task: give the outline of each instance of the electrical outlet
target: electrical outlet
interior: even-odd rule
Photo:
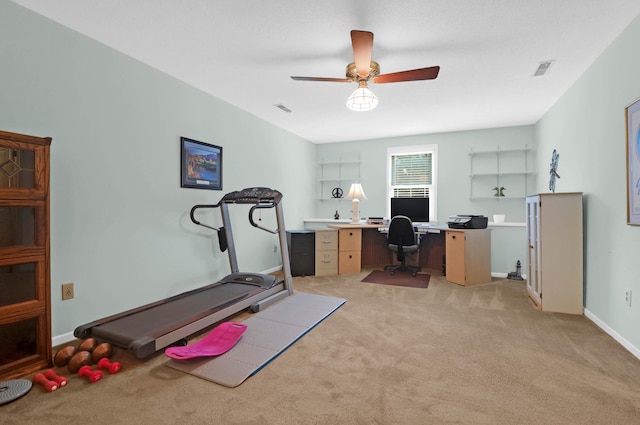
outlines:
[[[278,247],[277,243],[276,245],[275,243],[273,246],[273,252],[276,253],[277,253]]]
[[[66,300],[75,298],[74,297],[74,284],[72,283],[65,283],[67,284],[62,284],[62,300]]]
[[[625,304],[630,307],[631,306],[632,298],[632,291],[630,288],[626,288],[625,291]]]

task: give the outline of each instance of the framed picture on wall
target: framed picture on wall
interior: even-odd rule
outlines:
[[[181,136],[181,187],[217,190],[222,190],[222,147],[198,141]]]
[[[627,155],[627,223],[631,225],[640,225],[640,98],[625,108],[625,113],[627,132],[627,143],[626,147]]]

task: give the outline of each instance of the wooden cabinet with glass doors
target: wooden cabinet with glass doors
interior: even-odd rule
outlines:
[[[0,131],[0,381],[24,376],[51,365],[50,286],[50,274],[49,253],[50,249],[49,228],[49,151],[51,139],[23,135]]]
[[[545,193],[526,197],[526,216],[528,251],[527,293],[540,310],[551,312],[583,315],[583,217],[582,192],[572,193]]]

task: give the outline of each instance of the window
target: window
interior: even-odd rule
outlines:
[[[437,221],[437,145],[424,145],[420,146],[396,147],[387,149],[387,216],[390,216],[390,205],[392,197],[411,198],[429,197],[429,213],[431,221]]]

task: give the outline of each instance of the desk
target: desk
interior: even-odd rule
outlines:
[[[447,258],[446,276],[447,280],[457,284],[466,285],[481,283],[487,283],[491,281],[491,262],[490,229],[450,229],[446,226],[434,226],[420,229],[420,244],[418,259],[418,265],[423,269],[442,270],[445,275],[445,258]],[[384,226],[361,224],[330,224],[329,228],[337,229],[339,233],[339,257],[338,266],[339,274],[356,273],[360,272],[363,266],[378,266],[392,264],[394,258],[393,253],[388,249],[386,234],[378,230]],[[343,240],[352,242],[346,242],[342,250]],[[359,245],[354,241],[359,241]]]
[[[360,256],[360,267],[353,269],[352,273],[360,272],[362,266],[377,266],[391,264],[393,261],[393,252],[389,251],[386,234],[377,230],[385,226],[361,224],[331,224],[326,227],[336,229],[343,234],[343,239],[347,239],[347,233],[354,233],[356,238],[360,238],[360,246],[359,253],[355,253],[351,249],[351,254],[355,256]],[[442,270],[444,261],[445,251],[445,235],[444,231],[447,227],[437,228],[435,227],[418,233],[422,235],[420,242],[420,252],[418,264],[421,268],[430,269]]]

